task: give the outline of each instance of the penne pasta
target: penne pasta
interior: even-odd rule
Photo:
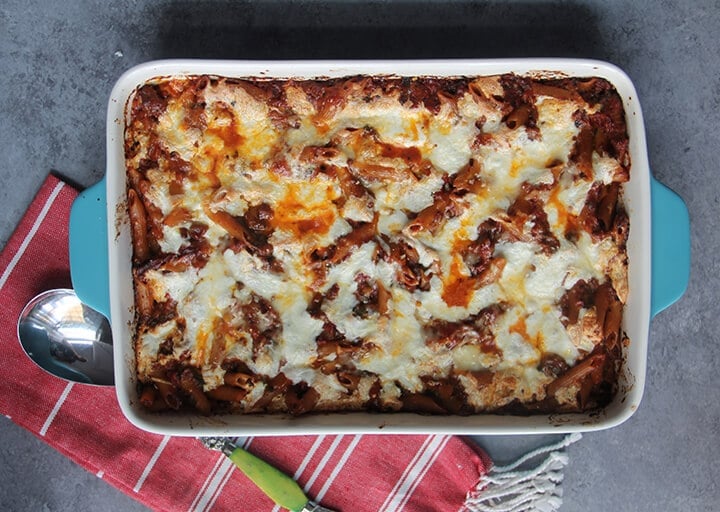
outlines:
[[[470,192],[478,194],[477,193],[486,188],[481,176],[482,174],[482,166],[478,160],[471,158],[466,166],[465,166],[453,177],[453,188],[455,193],[459,195]]]
[[[239,372],[234,372],[232,373],[226,373],[224,376],[224,381],[226,385],[240,388],[247,391],[251,389],[254,385],[255,381],[254,377],[245,373]]]
[[[316,390],[303,383],[299,385],[294,385],[286,395],[285,400],[286,406],[293,415],[301,415],[313,410],[319,399],[319,395]]]
[[[203,415],[209,415],[211,411],[211,406],[209,401],[204,393],[200,384],[191,370],[185,369],[181,374],[179,380],[180,386],[185,393],[189,396],[190,400],[196,409]]]
[[[178,206],[173,208],[169,214],[163,219],[162,223],[167,226],[173,227],[183,223],[191,221],[193,217],[191,212],[182,206]]]
[[[357,390],[360,380],[360,376],[356,374],[345,371],[336,372],[336,376],[339,383],[346,388],[348,393],[353,393]]]
[[[581,385],[582,381],[595,372],[602,368],[605,358],[605,354],[596,354],[588,357],[556,379],[549,384],[546,389],[547,394],[552,397],[557,394],[559,390],[573,386],[577,386]]]
[[[156,388],[150,385],[144,385],[140,394],[139,400],[142,405],[147,408],[152,408],[158,397]]]
[[[140,280],[136,280],[135,285],[135,307],[138,313],[141,318],[146,318],[152,316],[154,302],[150,291],[146,283]]]
[[[171,409],[178,410],[182,404],[182,400],[178,394],[177,388],[169,381],[162,377],[155,377],[151,380],[157,388],[161,397],[167,406]]]
[[[408,393],[401,396],[402,406],[402,410],[407,411],[428,414],[447,414],[447,410],[436,402],[431,396],[415,393]]]
[[[207,392],[207,394],[211,399],[217,400],[241,403],[242,401],[248,393],[248,389],[243,389],[233,386],[225,385],[221,385]]]
[[[577,99],[578,95],[577,93],[562,87],[558,87],[553,85],[536,82],[532,82],[532,86],[533,92],[535,96],[547,96],[562,100],[570,100]]]
[[[245,229],[240,222],[240,221],[231,215],[223,211],[215,211],[209,207],[205,207],[204,211],[211,220],[220,226],[237,240],[243,243],[248,243]]]
[[[419,212],[417,216],[408,224],[407,229],[412,235],[414,235],[424,230],[434,234],[438,231],[439,227],[447,220],[459,215],[461,208],[454,197],[450,193],[440,192],[435,197],[433,204]]]
[[[530,108],[526,105],[521,105],[516,108],[505,118],[505,122],[508,127],[512,129],[525,125],[528,121],[530,117]]]
[[[133,252],[133,259],[139,263],[145,262],[148,258],[150,253],[148,241],[147,228],[147,222],[145,210],[143,205],[134,189],[129,189],[127,197],[128,199],[128,210],[132,234]]]
[[[361,223],[354,229],[350,233],[339,238],[336,243],[331,249],[328,261],[334,265],[346,259],[353,249],[373,239],[376,234],[376,221],[367,223]]]

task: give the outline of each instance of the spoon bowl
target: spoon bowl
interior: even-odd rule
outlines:
[[[108,320],[101,314],[81,302],[72,289],[55,289],[46,291],[33,298],[24,308],[18,319],[17,331],[21,346],[31,360],[48,373],[68,380],[87,384],[102,385],[114,385],[112,338],[111,330]]]

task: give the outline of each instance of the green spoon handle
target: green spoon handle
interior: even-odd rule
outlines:
[[[260,489],[278,505],[293,512],[333,512],[333,511],[309,500],[296,481],[261,459],[248,452],[225,437],[198,437],[199,441],[206,447],[210,449],[220,451],[226,456]]]
[[[301,512],[309,500],[297,482],[271,465],[243,449],[236,446],[227,456],[246,476],[277,504],[293,512]]]

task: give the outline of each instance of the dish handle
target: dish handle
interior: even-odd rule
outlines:
[[[651,313],[653,317],[677,301],[684,293],[688,285],[690,273],[690,224],[688,208],[680,196],[651,176],[651,221],[652,228]]]
[[[70,212],[69,233],[69,250],[71,277],[74,290],[82,302],[109,318],[109,302],[108,245],[106,182],[104,177],[101,181],[81,192],[74,201]]]

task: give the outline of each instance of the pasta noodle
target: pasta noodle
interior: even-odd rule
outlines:
[[[130,222],[132,227],[133,255],[136,262],[143,262],[147,260],[149,256],[149,247],[147,237],[147,227],[145,211],[143,206],[134,190],[130,189],[128,192],[128,207]]]

